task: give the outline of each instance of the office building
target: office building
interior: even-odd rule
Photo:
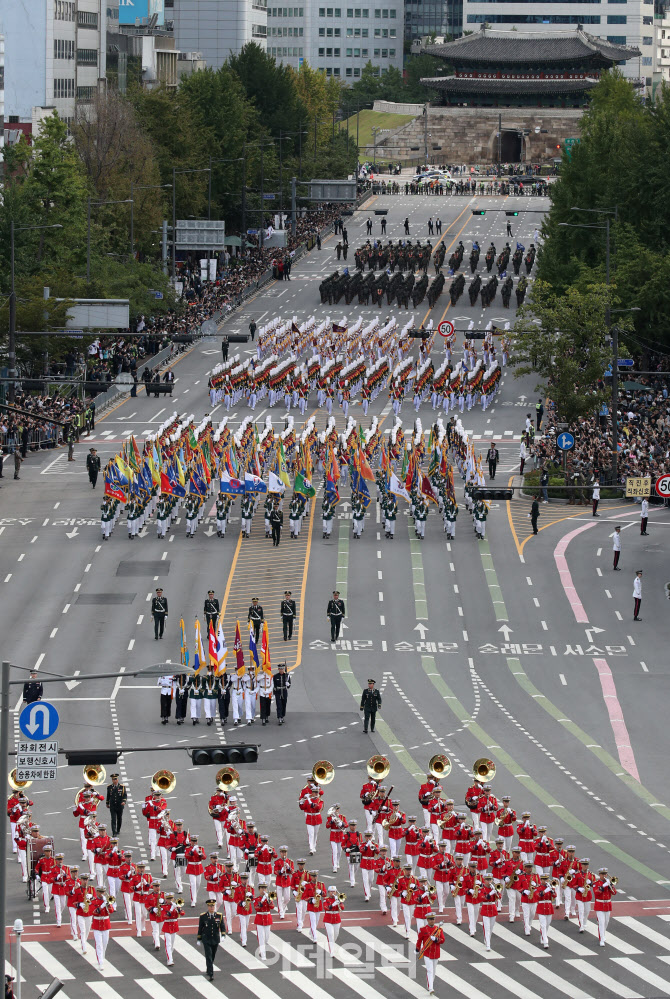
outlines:
[[[208,67],[219,69],[229,56],[237,54],[248,42],[255,42],[265,49],[267,36],[268,16],[266,0],[174,0],[165,4],[165,18],[173,23],[176,48],[184,52],[200,52]]]
[[[410,42],[422,38],[457,38],[463,33],[463,0],[405,0],[404,22],[405,26],[405,39]]]

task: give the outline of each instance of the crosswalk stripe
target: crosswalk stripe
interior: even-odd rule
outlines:
[[[601,986],[603,986],[622,999],[643,999],[643,997],[638,993],[624,985],[620,984],[617,980],[607,975],[602,971],[600,966],[590,964],[590,963],[581,959],[567,959],[566,963],[574,967],[581,973],[591,978]]]
[[[551,971],[546,965],[537,963],[533,961],[519,961],[519,966],[524,968],[542,979],[547,985],[551,985],[559,991],[573,999],[593,999],[585,992],[572,983],[566,981],[558,975]]]
[[[653,942],[666,950],[670,950],[670,938],[651,928],[646,922],[642,922],[633,917],[627,916],[617,917],[617,923],[625,926],[640,934],[649,942]]]
[[[493,932],[493,940],[497,937],[501,939],[520,950],[524,953],[536,959],[543,959],[549,956],[546,950],[531,943],[524,935],[520,935],[510,930],[509,927],[501,924],[500,920],[497,920]]]
[[[16,969],[8,962],[10,961],[5,961],[5,974],[11,976],[15,981],[17,977],[16,973]],[[26,981],[25,977],[22,974],[21,981],[24,982]]]
[[[429,994],[426,988],[422,986],[400,969],[396,967],[378,967],[376,970],[394,982],[394,984],[415,999],[427,999]],[[438,966],[438,972],[445,970]]]
[[[455,940],[460,944],[473,951],[478,956],[487,960],[492,960],[499,959],[503,956],[493,951],[486,951],[485,945],[475,938],[469,936],[469,931],[465,928],[460,929],[455,925],[446,923],[441,926],[446,936]]]
[[[159,982],[157,982],[152,978],[148,978],[146,979],[136,979],[136,984],[151,996],[151,999],[174,999],[171,993],[166,990]]]
[[[170,970],[166,965],[162,963],[151,953],[140,945],[136,938],[125,936],[114,937],[114,943],[122,947],[124,951],[139,962],[148,973],[155,975],[167,975],[171,974]]]
[[[548,932],[550,945],[555,943],[564,947],[577,956],[584,957],[591,957],[595,956],[595,952],[572,938],[562,931],[555,927],[553,921]],[[535,921],[533,926],[539,928],[539,922]]]
[[[226,936],[221,938],[220,948],[236,959],[250,971],[259,970],[264,970],[266,965],[229,936]],[[253,939],[250,933],[248,938]]]
[[[63,981],[72,980],[76,977],[60,962],[39,942],[27,942],[22,945],[23,951],[31,956],[34,960],[38,962],[51,978],[55,977]]]
[[[363,967],[363,962],[345,948],[336,943],[333,946],[332,957],[346,966],[352,966]],[[324,933],[317,931],[316,946],[323,950],[330,955],[330,948],[327,937]],[[311,940],[311,934],[309,930],[303,930],[302,935]]]
[[[103,978],[122,977],[122,973],[112,966],[111,966],[107,960],[101,969],[98,964],[94,948],[92,948],[89,943],[86,953],[82,953],[79,941],[70,940],[66,941],[73,951],[100,974]]]
[[[614,962],[648,983],[661,992],[670,995],[670,981],[661,977],[637,962],[629,958],[612,958]]]
[[[346,969],[332,968],[332,974],[359,995],[363,999],[384,999],[381,994],[360,976]]]
[[[442,968],[438,965],[436,972],[436,976],[450,985],[450,987],[468,997],[468,999],[489,999],[488,995],[482,992],[476,987],[453,973],[450,970]],[[497,978],[497,971],[495,973]]]
[[[247,972],[243,973],[234,973],[230,976],[247,988],[257,999],[280,999],[280,997],[253,974]]]
[[[180,934],[175,934],[173,948],[174,952],[182,957],[203,974],[206,970],[206,961],[203,953],[187,942],[183,938]],[[219,970],[215,964],[215,970]]]
[[[303,972],[296,970],[281,971],[282,978],[290,982],[312,999],[334,999],[331,995],[314,982],[312,978],[308,978]]]
[[[503,972],[497,967],[493,967],[486,963],[475,962],[471,966],[497,983],[501,989],[505,989],[515,996],[515,999],[537,999],[537,993],[533,990],[527,988],[522,984]]]
[[[88,985],[100,999],[122,999],[119,993],[111,986],[105,982],[87,982]]]
[[[414,947],[416,946],[418,935],[415,930],[410,929],[409,938],[409,942]],[[445,961],[458,960],[455,956],[442,951],[439,961]],[[405,935],[404,924],[403,926],[391,927],[393,931],[404,938],[406,938]]]
[[[225,999],[223,993],[216,986],[200,976],[185,976],[183,980],[193,987],[199,995],[207,999]]]
[[[314,962],[301,953],[275,934],[270,932],[269,937],[269,944],[280,956],[298,968],[311,968],[315,967]]]
[[[626,941],[622,940],[613,934],[608,930],[606,939],[608,945],[624,954],[632,955],[633,954],[641,954],[642,952]],[[598,926],[592,922],[586,923],[586,930],[592,937],[598,938]]]
[[[344,931],[354,937],[360,943],[365,944],[368,948],[377,953],[385,960],[392,964],[404,964],[408,963],[408,958],[397,951],[399,950],[377,939],[374,935],[359,927],[343,927]]]

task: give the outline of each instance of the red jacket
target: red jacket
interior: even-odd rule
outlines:
[[[330,831],[330,841],[333,842],[341,843],[348,826],[348,822],[345,816],[339,812],[327,817],[326,822],[326,826]]]
[[[275,909],[275,905],[268,897],[265,893],[253,900],[253,905],[256,913],[254,921],[254,925],[263,925],[272,926],[273,920],[272,913]]]
[[[275,882],[277,887],[291,887],[294,870],[294,862],[289,858],[283,859],[279,858],[274,861],[274,868]]]
[[[596,880],[593,886],[593,893],[595,897],[594,911],[612,911],[612,904],[611,899],[618,893],[608,877]]]
[[[438,960],[440,956],[440,945],[445,942],[445,938],[443,930],[438,926],[431,927],[427,925],[421,928],[418,934],[416,948],[417,955],[421,955],[423,951],[423,956],[433,960]]]
[[[323,910],[324,912],[324,923],[337,924],[341,923],[341,913],[344,909],[344,904],[340,902],[337,896],[328,895],[324,902]]]

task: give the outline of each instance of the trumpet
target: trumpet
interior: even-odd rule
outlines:
[[[272,891],[268,893],[268,900],[273,903],[275,903],[277,899],[277,893],[274,891]]]
[[[429,899],[433,900],[437,898],[437,891],[436,887],[432,886],[428,888]]]
[[[325,760],[320,760],[312,767],[312,778],[319,786],[329,784],[334,778],[334,768],[333,764]]]
[[[504,886],[502,882],[494,882],[493,887],[497,894],[499,899],[502,897]]]
[[[179,896],[181,897],[176,898],[174,902],[175,907],[179,909],[184,909],[185,905],[185,901],[183,897]]]
[[[556,878],[553,878],[550,883],[553,888],[557,888],[560,884],[560,880]]]
[[[619,878],[617,876],[613,876],[609,878],[610,884],[615,887],[618,883],[619,882]]]
[[[342,892],[338,894],[338,900],[340,904],[343,904],[346,900],[346,893]]]
[[[569,870],[565,879],[565,884],[570,885],[574,877],[576,872],[574,870]]]

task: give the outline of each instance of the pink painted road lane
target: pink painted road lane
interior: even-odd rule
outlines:
[[[604,699],[607,709],[621,765],[631,776],[639,782],[640,778],[623,714],[623,710],[618,699],[614,677],[606,660],[601,658],[593,658],[594,663],[598,672]],[[568,545],[574,538],[595,525],[590,522],[564,535],[554,550],[554,557],[562,586],[578,623],[589,625],[589,618],[575,588],[565,555]]]

